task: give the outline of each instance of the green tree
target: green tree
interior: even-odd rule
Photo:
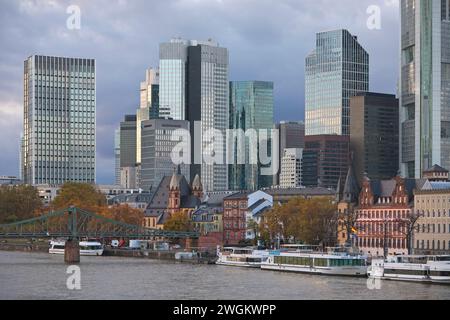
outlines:
[[[0,223],[8,223],[33,217],[37,215],[42,208],[42,202],[39,197],[37,189],[30,186],[23,185],[19,186],[4,186],[0,187]]]

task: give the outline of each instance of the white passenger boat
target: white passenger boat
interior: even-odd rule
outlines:
[[[266,270],[314,274],[342,276],[360,276],[362,277],[367,275],[367,257],[362,255],[348,253],[349,250],[341,251],[333,249],[326,252],[316,252],[309,250],[304,250],[304,248],[300,248],[294,251],[282,251],[278,254],[270,255],[268,259],[261,264],[261,269]]]
[[[99,256],[103,255],[103,251],[104,249],[101,243],[100,242],[92,241],[81,241],[80,243],[79,241],[80,251],[80,255],[83,256]],[[57,240],[53,241],[54,240],[50,241],[49,253],[52,254],[64,254],[65,250],[65,241],[63,240]]]
[[[450,256],[402,255],[404,256],[390,256],[386,259],[374,259],[368,270],[369,277],[388,280],[412,281],[419,282],[450,284]]]
[[[261,267],[261,263],[265,261],[269,256],[269,251],[265,251],[255,250],[252,248],[227,247],[222,250],[218,250],[217,254],[218,258],[215,264],[221,265],[242,267],[259,268]]]

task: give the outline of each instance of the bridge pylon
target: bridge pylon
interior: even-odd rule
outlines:
[[[68,264],[76,264],[80,263],[80,248],[79,244],[78,239],[70,239],[65,242],[64,259],[65,263]]]

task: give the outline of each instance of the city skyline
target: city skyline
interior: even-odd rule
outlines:
[[[275,83],[275,120],[304,120],[304,70],[303,61],[313,45],[315,34],[321,30],[345,28],[355,35],[371,55],[371,91],[395,93],[397,79],[398,51],[398,34],[392,30],[398,30],[399,20],[398,7],[387,4],[383,1],[375,1],[382,10],[381,30],[368,30],[366,23],[369,16],[366,12],[367,7],[373,3],[366,1],[345,1],[356,5],[341,6],[355,11],[351,19],[338,8],[332,12],[325,13],[327,19],[316,19],[323,16],[322,6],[330,6],[330,2],[323,1],[304,8],[304,4],[258,2],[245,17],[240,14],[250,3],[238,4],[233,2],[213,3],[202,7],[196,2],[172,2],[165,6],[159,3],[152,3],[154,12],[169,12],[178,16],[182,10],[185,14],[184,18],[167,28],[152,26],[157,32],[145,36],[137,35],[139,25],[148,26],[140,14],[133,22],[126,19],[130,14],[138,11],[140,3],[110,5],[102,15],[102,21],[108,25],[98,25],[94,24],[96,9],[101,3],[80,3],[82,24],[80,30],[68,30],[65,23],[68,16],[65,12],[68,3],[55,4],[44,2],[37,4],[27,1],[5,5],[1,15],[5,26],[0,34],[5,43],[4,50],[0,55],[0,68],[9,81],[3,81],[0,86],[1,132],[4,138],[0,145],[4,151],[0,157],[0,161],[3,165],[2,174],[19,174],[19,145],[23,104],[21,63],[29,54],[47,54],[61,56],[91,57],[96,59],[98,64],[97,125],[97,182],[102,183],[112,183],[114,179],[114,130],[124,114],[131,114],[139,105],[139,85],[147,67],[157,66],[159,44],[175,36],[198,39],[212,38],[230,51],[230,80],[269,80]],[[203,20],[195,21],[197,9],[208,10],[220,15],[219,21],[206,31],[201,28]],[[30,28],[43,25],[43,20],[54,21],[37,34],[25,27],[19,27],[10,19],[15,16],[28,17]],[[21,32],[30,31],[33,38],[28,42],[11,41],[8,32],[10,26],[16,26],[15,33],[19,38]],[[261,17],[274,10],[278,13],[266,27]],[[129,45],[140,45],[141,50],[128,50]],[[127,45],[117,41],[113,43],[112,39],[117,37],[123,40]],[[102,44],[104,48],[92,48],[93,43]],[[221,30],[223,25],[230,26],[229,32]],[[287,28],[284,22],[286,18],[290,21]],[[45,47],[38,39],[45,40]],[[64,46],[55,46],[62,41]],[[295,14],[288,13],[295,8]],[[384,43],[382,50],[377,47]],[[127,50],[118,50],[121,46]],[[104,17],[110,17],[114,22]]]

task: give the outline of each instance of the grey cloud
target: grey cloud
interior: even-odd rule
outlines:
[[[92,0],[66,1],[44,0],[1,0],[0,5],[0,39],[2,46],[0,53],[0,110],[8,108],[8,112],[1,112],[0,147],[5,152],[0,153],[1,174],[18,174],[17,156],[21,128],[22,106],[22,76],[23,62],[30,54],[40,54],[89,57],[97,59],[97,102],[98,182],[109,183],[113,181],[113,132],[125,113],[134,113],[138,103],[138,89],[146,68],[158,64],[158,44],[175,36],[199,39],[213,38],[230,50],[230,80],[257,79],[275,81],[276,120],[297,118],[302,119],[304,107],[304,59],[314,46],[315,32],[329,29],[346,28],[356,35],[371,55],[371,91],[395,92],[397,72],[398,8],[386,5],[386,1],[378,0],[280,0],[181,0],[177,1],[119,0]],[[382,8],[382,29],[371,31],[366,28],[366,8],[374,3]],[[66,7],[75,3],[81,7],[81,31],[71,31],[66,28]],[[10,112],[10,108],[16,108],[16,112]]]

